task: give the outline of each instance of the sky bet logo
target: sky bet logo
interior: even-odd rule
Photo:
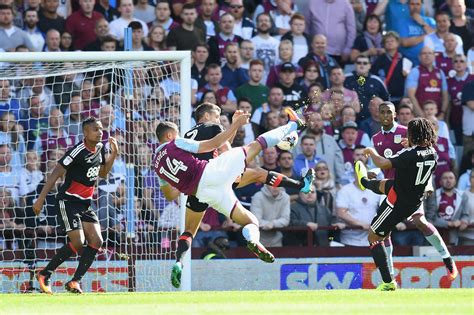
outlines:
[[[358,289],[362,288],[362,264],[286,264],[281,266],[280,275],[280,289],[284,290],[326,289]]]

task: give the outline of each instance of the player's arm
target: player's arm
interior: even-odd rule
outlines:
[[[48,178],[39,196],[33,205],[33,210],[36,215],[39,215],[43,206],[44,201],[46,197],[49,192],[54,186],[56,183],[57,179],[61,177],[65,174],[66,170],[59,162],[54,169],[52,173]]]
[[[392,168],[392,164],[390,160],[383,157],[379,155],[377,151],[373,148],[369,147],[364,149],[364,154],[371,158],[375,165],[380,168],[383,169],[388,169]]]
[[[119,151],[116,139],[112,137],[109,137],[109,143],[111,151],[110,154],[103,165],[100,166],[99,175],[101,178],[105,178],[110,171],[113,165],[114,161],[117,156]]]

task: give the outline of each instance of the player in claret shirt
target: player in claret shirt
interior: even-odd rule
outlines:
[[[98,176],[105,178],[109,172],[118,153],[118,146],[116,141],[113,137],[109,137],[110,155],[105,159],[105,149],[102,143],[102,123],[94,117],[90,117],[82,122],[82,129],[84,136],[84,140],[73,147],[60,159],[33,206],[34,214],[39,215],[42,209],[45,198],[58,179],[65,174],[65,180],[56,197],[56,204],[59,223],[66,232],[69,239],[68,243],[60,249],[44,269],[36,274],[42,292],[51,294],[50,278],[55,269],[73,254],[81,255],[78,266],[72,279],[65,284],[65,289],[72,293],[82,294],[80,281],[91,265],[103,242],[98,218],[91,207],[91,202]],[[85,240],[88,244],[84,247]]]

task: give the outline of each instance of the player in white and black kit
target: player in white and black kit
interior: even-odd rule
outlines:
[[[91,202],[98,177],[106,177],[109,172],[118,153],[118,146],[115,138],[109,137],[110,154],[106,160],[105,155],[105,149],[102,143],[102,123],[94,117],[88,117],[82,124],[84,140],[73,147],[61,158],[50,176],[33,206],[34,214],[39,215],[42,209],[45,198],[58,179],[65,174],[65,180],[59,189],[56,198],[56,203],[59,223],[66,233],[69,239],[68,243],[60,249],[44,269],[37,273],[37,277],[42,292],[51,294],[50,278],[53,271],[75,253],[81,255],[78,266],[72,280],[65,284],[66,290],[73,293],[82,293],[80,281],[91,265],[103,242],[98,218],[91,207]],[[87,246],[84,245],[87,240]]]
[[[373,259],[381,274],[383,282],[377,289],[385,291],[395,290],[397,286],[390,273],[388,265],[387,255],[383,241],[388,237],[397,224],[412,215],[421,205],[425,192],[425,188],[430,183],[432,175],[436,167],[438,156],[433,146],[436,142],[436,135],[432,123],[424,118],[416,118],[409,122],[407,132],[409,147],[388,158],[380,156],[374,148],[366,148],[364,152],[371,157],[375,165],[383,169],[395,168],[395,176],[393,180],[369,180],[364,164],[356,163],[355,167],[358,177],[358,182],[361,187],[382,192],[386,192],[387,196],[380,206],[371,224],[368,239]]]
[[[206,210],[210,206],[206,203],[201,203],[195,195],[188,195],[186,204],[185,231],[180,235],[177,246],[176,257],[176,268],[173,269],[171,280],[173,286],[180,287],[180,271],[182,267],[182,258],[189,249],[196,234]],[[308,193],[311,189],[315,177],[313,169],[309,169],[301,181],[290,178],[282,174],[272,171],[268,171],[261,168],[246,169],[242,175],[239,182],[234,183],[234,187],[242,187],[255,182],[263,183],[277,187],[288,187],[300,189],[303,192]],[[197,107],[195,114],[198,123],[190,130],[186,132],[184,138],[200,141],[211,139],[224,131],[223,127],[219,124],[220,108],[214,104],[208,103],[203,103]],[[227,142],[217,150],[209,152],[199,153],[193,154],[196,158],[207,161],[230,149],[231,145]],[[178,196],[179,192],[170,185],[160,187],[164,193],[166,198],[170,200],[174,199]]]

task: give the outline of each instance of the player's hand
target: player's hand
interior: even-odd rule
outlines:
[[[396,229],[399,231],[403,231],[406,230],[407,227],[405,223],[401,222],[400,222],[396,225]]]
[[[318,226],[318,224],[314,222],[309,222],[308,221],[307,226],[313,231],[317,230]]]
[[[365,154],[368,158],[369,157],[375,153],[375,149],[371,147],[366,147],[364,150],[364,156]]]
[[[32,207],[35,214],[36,215],[38,216],[40,214],[43,207],[43,201],[39,199],[37,199],[33,205],[33,207]]]
[[[112,154],[118,155],[119,153],[119,149],[117,141],[114,137],[109,137],[108,141],[109,143],[110,149]]]
[[[233,117],[233,124],[237,124],[239,127],[242,126],[246,125],[249,121],[250,115],[250,113],[241,111],[236,111],[236,112]],[[236,113],[239,112],[238,114]]]

